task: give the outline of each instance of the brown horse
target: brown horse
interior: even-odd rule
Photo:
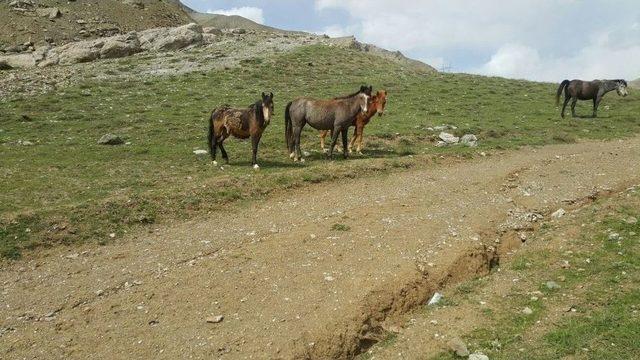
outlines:
[[[361,112],[367,112],[367,108],[369,96],[362,89],[360,91],[349,96],[336,99],[324,100],[320,100],[302,97],[296,99],[288,104],[285,109],[285,136],[287,147],[291,157],[296,161],[305,161],[301,158],[300,143],[300,138],[303,127],[307,124],[318,130],[333,130],[332,142],[328,157],[332,158],[333,149],[337,140],[338,135],[342,133],[342,138],[344,149],[344,157],[348,157],[347,148],[347,132],[357,114]]]
[[[351,152],[353,146],[357,141],[357,153],[361,155],[361,151],[363,142],[363,133],[364,127],[368,124],[370,120],[376,113],[380,116],[383,115],[387,99],[387,91],[383,90],[379,90],[369,101],[367,113],[359,113],[354,120],[352,124],[355,128],[353,137],[349,144],[349,152]],[[326,152],[325,145],[324,147],[325,138],[331,130],[322,130],[320,133],[320,137],[321,149]]]
[[[578,100],[593,100],[593,118],[597,117],[597,110],[600,102],[605,94],[611,91],[616,90],[619,96],[628,96],[627,82],[621,78],[616,80],[595,80],[590,82],[578,80],[566,80],[562,81],[557,91],[556,98],[556,106],[558,106],[560,96],[564,89],[565,97],[560,117],[564,118],[565,109],[570,99],[572,100],[571,109],[573,117],[576,117],[575,107]]]
[[[245,109],[237,109],[226,106],[213,110],[209,122],[208,142],[211,153],[211,157],[215,165],[217,165],[216,156],[217,147],[221,149],[222,157],[228,165],[229,160],[228,156],[223,146],[223,141],[232,135],[237,138],[244,139],[251,137],[252,143],[252,165],[255,169],[259,169],[257,162],[257,152],[259,143],[263,132],[270,122],[271,117],[274,113],[273,92],[268,95],[263,92],[262,99],[257,101]]]

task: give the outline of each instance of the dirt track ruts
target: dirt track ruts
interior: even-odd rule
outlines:
[[[344,180],[291,191],[203,219],[169,226],[110,245],[58,248],[24,261],[5,263],[0,273],[0,358],[118,358],[348,358],[375,342],[394,317],[423,302],[437,287],[485,272],[496,253],[492,248],[498,227],[509,220],[510,213],[532,211],[547,214],[567,205],[566,200],[586,198],[598,190],[615,191],[640,183],[640,137],[622,141],[594,142],[521,149],[449,165],[433,165],[392,175]],[[216,324],[205,322],[210,315],[224,315],[224,320]],[[331,230],[336,222],[351,227],[348,231]]]

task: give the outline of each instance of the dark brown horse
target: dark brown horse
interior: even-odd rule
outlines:
[[[300,143],[300,138],[303,127],[307,124],[318,130],[333,130],[332,141],[329,156],[331,158],[339,134],[342,134],[342,138],[344,149],[344,157],[348,157],[347,134],[348,128],[352,123],[358,113],[366,113],[369,97],[363,90],[362,86],[361,91],[345,97],[327,100],[318,100],[304,97],[296,99],[287,105],[285,111],[285,137],[290,155],[295,161],[305,161],[301,158]]]
[[[627,81],[620,79],[615,80],[595,80],[590,82],[578,80],[566,80],[562,81],[557,91],[556,98],[556,106],[558,106],[560,96],[564,89],[565,97],[560,117],[564,118],[565,109],[570,99],[572,101],[571,106],[572,116],[576,118],[575,107],[578,100],[593,100],[593,118],[597,117],[597,110],[600,102],[605,94],[611,91],[616,90],[619,96],[628,96]]]
[[[349,152],[351,152],[353,146],[357,141],[357,153],[361,154],[363,139],[363,133],[364,127],[368,124],[370,120],[376,113],[380,116],[383,115],[387,99],[387,92],[384,90],[380,90],[370,99],[367,112],[358,114],[352,124],[355,128],[353,137],[349,144]],[[331,130],[321,130],[320,135],[321,149],[325,152],[324,141],[325,137]]]
[[[217,165],[216,158],[217,147],[221,149],[222,156],[227,164],[229,159],[223,145],[224,140],[232,135],[237,138],[244,139],[251,137],[252,143],[252,164],[255,169],[259,169],[257,162],[257,152],[259,143],[263,132],[270,122],[271,117],[274,113],[273,93],[268,94],[262,93],[262,99],[257,101],[245,109],[236,109],[225,106],[213,110],[209,123],[208,142],[213,162]]]

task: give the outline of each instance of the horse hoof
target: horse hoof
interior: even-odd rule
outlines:
[[[253,169],[258,170],[260,169],[260,166],[258,164],[254,164],[253,167]]]
[[[293,153],[290,153],[290,158],[293,158],[291,159],[295,158],[295,153],[291,152]]]

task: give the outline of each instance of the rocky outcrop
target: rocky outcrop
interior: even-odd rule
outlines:
[[[174,28],[158,28],[144,31],[139,33],[133,32],[127,34],[98,39],[75,42],[51,49],[48,45],[36,48],[30,46],[18,50],[27,52],[12,55],[0,56],[0,70],[6,70],[16,68],[46,67],[58,64],[65,65],[94,61],[98,59],[119,58],[129,56],[144,51],[174,51],[193,46],[199,46],[204,43],[203,30],[200,25],[194,23]],[[208,37],[217,37],[218,32],[209,29]]]
[[[125,35],[112,37],[106,40],[100,51],[100,58],[117,58],[129,56],[142,51],[136,32]]]
[[[174,28],[160,28],[148,30],[141,32],[139,38],[142,49],[152,51],[169,51],[182,49],[190,46],[202,44],[203,38],[203,31],[201,26],[194,23]]]

